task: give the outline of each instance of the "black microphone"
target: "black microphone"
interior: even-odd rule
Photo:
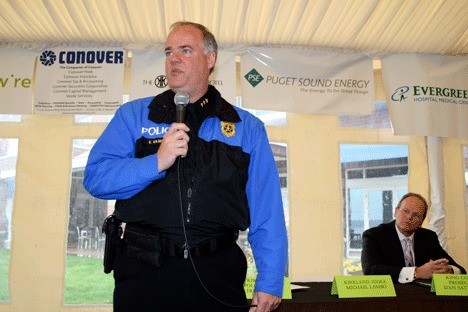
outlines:
[[[177,92],[174,98],[174,102],[176,106],[176,122],[179,123],[184,123],[186,107],[189,102],[189,96],[187,93],[181,92]]]

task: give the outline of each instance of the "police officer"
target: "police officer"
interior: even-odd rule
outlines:
[[[177,22],[171,26],[165,47],[167,80],[171,89],[156,96],[132,101],[121,107],[91,150],[85,171],[84,186],[93,196],[104,199],[116,199],[115,216],[125,223],[125,232],[118,245],[114,262],[114,311],[272,311],[280,304],[287,259],[287,241],[278,174],[263,123],[251,114],[226,102],[215,88],[207,83],[215,65],[218,47],[214,36],[202,25],[189,22]],[[247,229],[258,271],[253,298],[249,305],[243,288],[247,264],[245,256],[236,243],[238,232]],[[189,101],[185,122],[176,122],[174,95],[179,92],[185,93]]]

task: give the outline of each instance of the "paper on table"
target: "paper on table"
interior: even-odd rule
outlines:
[[[308,286],[298,285],[294,284],[291,283],[291,290],[304,289],[311,288]]]

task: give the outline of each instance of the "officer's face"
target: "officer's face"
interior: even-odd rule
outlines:
[[[425,214],[425,209],[424,204],[418,197],[411,196],[404,199],[399,208],[395,208],[395,214],[396,224],[398,228],[405,236],[409,236],[413,233],[419,228],[420,228],[424,220]]]
[[[214,52],[209,52],[205,55],[205,48],[202,34],[200,30],[190,25],[176,27],[167,38],[165,51],[166,55],[166,63],[165,61],[166,74],[170,88],[175,92],[185,92],[189,94],[191,103],[195,101],[207,92],[207,88],[210,70],[214,65],[216,57]]]

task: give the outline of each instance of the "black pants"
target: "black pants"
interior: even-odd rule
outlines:
[[[117,251],[114,270],[115,287],[114,292],[114,312],[138,312],[151,311],[164,312],[168,311],[181,312],[185,311],[198,312],[248,311],[248,308],[233,308],[222,304],[208,294],[201,284],[192,266],[190,259],[176,258],[163,255],[161,267],[157,268],[144,264],[135,259],[126,257],[126,245],[120,245]],[[210,254],[193,257],[194,263],[200,277],[209,292],[222,301],[231,305],[244,306],[248,304],[243,286],[246,275],[247,264],[245,256],[236,243]]]

